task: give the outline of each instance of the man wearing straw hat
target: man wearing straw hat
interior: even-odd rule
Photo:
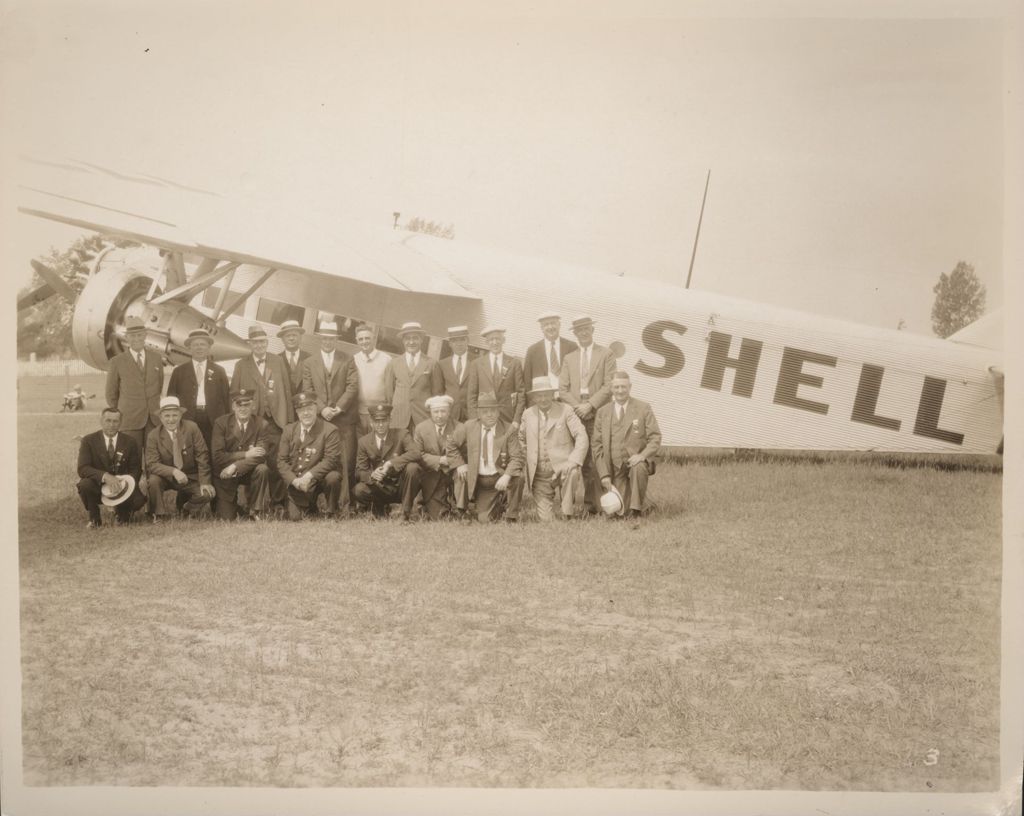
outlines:
[[[146,500],[138,485],[141,475],[141,453],[134,439],[120,431],[121,415],[119,409],[107,407],[101,413],[101,430],[86,435],[81,439],[77,471],[80,479],[77,490],[89,516],[87,528],[92,529],[102,526],[100,504],[114,507],[116,523],[127,524],[133,512],[141,508]]]
[[[527,349],[524,359],[523,369],[525,382],[530,385],[535,377],[547,375],[555,387],[559,385],[561,368],[566,356],[577,348],[576,343],[561,336],[561,317],[556,311],[546,311],[537,317],[543,337]]]
[[[163,361],[158,353],[145,348],[146,330],[142,319],[130,315],[125,321],[125,339],[127,349],[111,359],[106,381],[106,400],[109,407],[117,408],[121,413],[122,419],[120,432],[132,437],[136,442],[140,451],[144,451],[147,432],[160,425],[159,403],[163,388]]]
[[[581,477],[581,467],[588,448],[588,437],[582,422],[569,406],[554,400],[555,389],[548,376],[535,377],[529,393],[535,400],[533,405],[524,411],[518,440],[525,453],[525,470],[526,488],[531,491],[540,521],[548,521],[554,518],[553,508],[557,490],[561,490],[561,512],[564,517],[576,516],[575,496]]]
[[[467,326],[455,326],[447,328],[447,340],[452,354],[439,362],[444,380],[444,393],[453,399],[451,415],[456,422],[464,422],[467,418],[467,396],[470,362],[468,351],[469,343],[469,332]]]
[[[302,382],[304,363],[310,354],[300,347],[302,335],[306,332],[297,320],[291,319],[284,321],[278,329],[277,336],[283,342],[284,350],[277,355],[282,359],[289,376],[291,388],[293,394],[302,390]]]
[[[185,516],[209,503],[216,493],[211,481],[208,450],[197,424],[182,418],[183,411],[177,397],[170,396],[160,399],[161,427],[148,434],[146,449],[146,461],[148,477],[149,509],[157,522],[171,516],[165,504],[163,491],[172,490],[177,491],[176,510]]]
[[[197,424],[209,449],[212,442],[213,422],[231,411],[229,381],[226,371],[208,356],[212,343],[212,337],[206,329],[200,328],[190,331],[185,341],[185,346],[193,359],[175,367],[171,374],[167,391],[167,396],[176,396],[191,420]]]
[[[418,424],[429,419],[429,412],[425,405],[428,398],[444,393],[444,379],[438,364],[423,351],[423,345],[426,335],[419,322],[405,322],[398,333],[406,352],[391,359],[385,371],[385,400],[392,405],[391,427],[413,431]]]
[[[493,394],[499,402],[499,416],[514,434],[517,430],[525,405],[525,386],[521,364],[519,360],[503,352],[506,330],[500,326],[488,326],[480,333],[490,350],[488,354],[479,356],[471,366],[467,392],[468,414],[469,418],[476,418],[478,413],[476,404],[480,393],[487,392]]]
[[[414,459],[405,467],[414,468],[413,475],[418,473],[422,496],[423,508],[430,519],[435,520],[448,515],[451,510],[452,473],[463,462],[457,452],[449,456],[449,443],[459,425],[450,418],[452,399],[446,395],[437,395],[426,400],[426,407],[430,417],[416,425],[409,457]]]

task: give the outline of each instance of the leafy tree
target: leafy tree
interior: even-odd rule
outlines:
[[[454,224],[445,225],[418,217],[415,217],[404,225],[406,230],[424,233],[451,240],[455,238]]]
[[[942,273],[937,284],[932,288],[936,296],[931,313],[933,330],[938,337],[945,338],[978,319],[985,311],[986,289],[975,273],[973,265],[960,260],[951,274]]]

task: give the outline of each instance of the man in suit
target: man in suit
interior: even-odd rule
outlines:
[[[102,524],[100,509],[105,488],[108,495],[117,495],[129,487],[133,488],[130,496],[116,505],[115,512],[116,524],[128,524],[133,512],[141,508],[147,500],[138,485],[142,472],[141,453],[134,439],[124,433],[120,433],[121,413],[117,408],[106,407],[101,411],[101,430],[86,435],[81,439],[77,470],[80,480],[76,488],[89,516],[87,529],[99,528]],[[121,476],[130,476],[135,484],[122,480]]]
[[[444,393],[444,379],[438,364],[423,352],[422,347],[426,335],[419,322],[405,322],[399,332],[406,352],[389,360],[385,373],[385,398],[392,406],[391,427],[413,431],[418,424],[429,419],[429,413],[425,406],[427,398]]]
[[[464,513],[471,498],[475,501],[477,520],[481,522],[498,521],[504,512],[505,519],[511,523],[517,520],[522,487],[522,474],[525,455],[519,443],[518,434],[499,418],[499,402],[493,393],[480,393],[477,402],[478,418],[469,420],[463,425],[458,426],[448,445],[449,460],[460,458],[464,461],[456,469],[454,492],[457,508]]]
[[[594,320],[589,316],[584,315],[574,319],[571,327],[579,345],[578,349],[566,355],[560,373],[560,400],[571,406],[584,425],[589,439],[593,437],[593,424],[596,411],[610,400],[611,392],[611,379],[615,370],[615,357],[609,349],[593,343]],[[584,499],[586,511],[590,513],[600,513],[599,500],[600,486],[594,470],[592,454],[588,451],[583,465]]]
[[[614,484],[631,516],[640,516],[643,511],[649,475],[654,471],[654,459],[661,445],[660,428],[649,404],[630,397],[631,383],[627,372],[616,372],[611,382],[612,401],[598,410],[595,421],[595,434],[591,441],[591,448],[595,465],[602,487],[608,491]]]
[[[272,471],[267,462],[269,443],[266,420],[253,415],[254,393],[242,389],[231,394],[233,411],[220,417],[214,422],[211,453],[214,486],[217,498],[217,516],[224,520],[234,520],[238,515],[238,486],[245,485],[247,489],[248,518],[260,520],[269,510]]]
[[[544,338],[529,347],[525,355],[523,367],[524,381],[531,384],[535,377],[547,375],[554,386],[559,387],[561,367],[566,356],[578,347],[576,343],[560,336],[561,328],[561,316],[554,312],[545,312],[537,317]]]
[[[286,427],[281,436],[278,452],[278,471],[287,488],[287,508],[289,520],[299,521],[303,516],[316,515],[318,496],[324,494],[329,515],[332,508],[337,508],[342,481],[341,468],[341,448],[337,427],[318,416],[317,395],[303,391],[295,395],[294,402],[298,420]]]
[[[166,395],[178,397],[181,406],[198,426],[209,449],[212,444],[213,421],[231,411],[229,383],[226,371],[209,357],[209,351],[212,345],[212,338],[207,330],[201,328],[190,331],[185,341],[185,345],[193,359],[176,367],[172,371]]]
[[[444,394],[427,399],[428,418],[415,426],[410,457],[418,467],[423,507],[429,518],[435,520],[448,515],[451,511],[450,496],[452,489],[452,474],[462,461],[457,451],[450,458],[448,444],[459,425],[450,418],[452,399]]]
[[[156,522],[171,516],[165,505],[164,492],[171,489],[177,492],[176,510],[184,516],[208,503],[216,495],[211,479],[208,449],[197,425],[191,421],[182,419],[183,412],[177,397],[170,396],[161,398],[159,410],[161,427],[148,434],[146,449],[146,461],[148,477],[149,510]]]
[[[358,415],[358,394],[359,380],[357,368],[351,357],[337,348],[339,333],[336,323],[324,321],[317,330],[321,351],[310,356],[304,363],[303,382],[303,391],[312,393],[316,396],[318,412],[324,420],[333,424],[337,430],[341,451],[341,466],[342,483],[339,495],[340,504],[329,507],[328,512],[332,515],[349,513],[351,490],[354,484]]]
[[[448,343],[453,353],[439,362],[444,381],[444,393],[453,398],[452,417],[456,422],[464,422],[467,418],[467,398],[470,363],[468,353],[469,335],[467,326],[448,327]]]
[[[554,516],[553,508],[557,489],[561,488],[561,510],[564,517],[575,516],[575,496],[581,476],[581,468],[588,448],[588,437],[582,422],[569,405],[554,400],[555,390],[546,374],[534,379],[530,391],[535,400],[533,405],[524,411],[522,425],[519,431],[520,446],[525,450],[525,488],[530,490],[541,521],[550,521]]]
[[[359,435],[363,436],[372,430],[369,406],[383,404],[386,400],[385,375],[390,357],[376,348],[376,333],[372,327],[366,324],[360,324],[355,331],[356,343],[360,350],[353,358],[359,375]]]
[[[370,510],[375,518],[387,517],[390,503],[402,502],[403,519],[409,521],[414,499],[419,489],[419,466],[413,459],[415,453],[410,454],[412,440],[407,430],[390,428],[391,405],[381,403],[370,407],[371,432],[361,437],[358,443],[356,473],[358,481],[354,489],[355,500],[361,508]]]
[[[285,349],[278,355],[284,362],[287,373],[288,372],[292,393],[296,393],[302,390],[302,383],[304,363],[309,356],[308,352],[301,349],[301,339],[305,331],[296,320],[290,319],[282,323],[277,333],[277,337],[282,340]]]
[[[147,433],[160,425],[159,404],[163,388],[163,363],[160,355],[145,348],[146,331],[143,321],[139,318],[129,316],[125,322],[125,338],[129,348],[111,359],[106,381],[106,399],[108,407],[115,407],[121,412],[122,418],[120,433],[125,433],[136,441],[140,451],[144,451]]]
[[[488,354],[479,356],[471,365],[467,392],[468,418],[478,418],[477,403],[480,393],[486,392],[494,394],[499,402],[499,416],[509,427],[512,434],[517,432],[525,404],[525,387],[522,366],[519,360],[503,353],[506,331],[501,327],[487,327],[481,333],[490,350]]]

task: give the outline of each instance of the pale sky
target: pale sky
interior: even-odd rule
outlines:
[[[391,223],[392,210],[455,224],[457,239],[615,272],[637,279],[685,280],[706,172],[712,176],[694,275],[694,287],[891,328],[902,318],[913,332],[930,333],[931,286],[962,259],[972,263],[988,289],[990,308],[1002,304],[1003,166],[1003,22],[995,20],[685,19],[620,13],[542,17],[492,11],[486,18],[454,13],[458,5],[292,3],[204,2],[152,4],[103,2],[5,3],[2,85],[6,155],[76,158],[233,194],[255,194],[291,213],[314,209],[337,217]],[[76,233],[19,215],[2,255],[11,280],[26,282],[29,258],[70,241]]]

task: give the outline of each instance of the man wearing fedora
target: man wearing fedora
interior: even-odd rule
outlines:
[[[444,379],[438,364],[424,352],[422,348],[426,335],[419,322],[407,322],[402,325],[399,334],[406,352],[389,360],[385,373],[385,398],[392,406],[391,427],[413,431],[418,424],[429,419],[429,413],[425,405],[428,398],[444,393]]]
[[[212,484],[208,450],[198,426],[193,422],[182,418],[183,411],[177,397],[169,396],[161,399],[159,413],[162,426],[149,434],[146,446],[146,462],[148,477],[149,511],[157,521],[171,516],[165,504],[164,491],[171,490],[177,491],[176,510],[186,516],[209,502],[216,495]]]
[[[660,428],[649,404],[631,397],[631,383],[627,372],[616,372],[611,381],[612,401],[597,410],[591,447],[595,468],[603,488],[608,491],[613,485],[620,495],[624,509],[628,508],[630,516],[640,516],[643,512],[649,475],[654,472],[654,464],[661,442]]]
[[[125,320],[125,338],[128,348],[111,359],[106,381],[106,405],[119,409],[122,417],[120,432],[130,436],[136,441],[141,453],[145,448],[146,437],[149,431],[160,425],[159,404],[163,388],[163,363],[159,354],[145,348],[146,330],[141,318],[130,316]]]
[[[559,386],[561,368],[566,356],[578,347],[575,342],[560,336],[561,328],[561,317],[557,312],[548,311],[537,317],[543,337],[527,349],[523,363],[524,381],[530,385],[536,377],[548,375],[553,385]]]
[[[328,515],[336,515],[342,483],[341,464],[341,448],[337,428],[318,414],[318,402],[315,394],[303,391],[295,395],[294,404],[298,419],[286,427],[281,437],[277,455],[277,469],[287,489],[287,508],[289,520],[299,521],[303,516],[316,515],[318,496],[324,494]]]
[[[615,358],[610,350],[593,342],[594,320],[587,314],[572,320],[571,327],[580,347],[566,355],[561,369],[559,390],[561,400],[571,406],[584,425],[589,438],[593,436],[593,425],[596,411],[611,399],[611,379],[615,371]],[[600,511],[598,498],[600,491],[600,486],[595,474],[592,455],[588,450],[583,466],[584,500],[587,512],[596,513]]]
[[[524,411],[519,434],[520,446],[525,450],[525,487],[531,492],[540,521],[548,521],[554,518],[553,508],[557,490],[561,490],[561,510],[564,517],[576,516],[575,496],[581,476],[581,467],[588,448],[588,436],[581,420],[569,406],[554,399],[556,391],[548,376],[535,377],[529,393],[534,399],[534,404]]]
[[[220,417],[214,422],[211,452],[213,479],[217,500],[216,508],[218,517],[224,520],[234,520],[238,515],[238,486],[246,485],[248,517],[255,520],[263,518],[269,510],[272,472],[267,460],[270,443],[266,419],[253,415],[254,393],[242,389],[232,394],[232,412]]]
[[[498,521],[503,515],[509,523],[517,520],[522,487],[522,475],[525,455],[520,445],[518,433],[499,417],[499,402],[493,393],[480,393],[477,402],[478,417],[458,426],[448,444],[449,459],[453,461],[461,457],[463,463],[457,466],[454,487],[454,494],[458,510],[465,514],[470,499],[474,500],[477,520],[481,522]]]
[[[468,418],[467,401],[470,361],[468,352],[469,342],[468,326],[455,326],[447,328],[447,341],[452,353],[439,362],[444,381],[444,393],[453,399],[451,415],[456,422],[463,422]]]
[[[310,355],[300,347],[302,337],[305,331],[297,320],[290,319],[284,321],[278,329],[277,336],[283,343],[284,349],[278,356],[283,360],[288,373],[293,394],[302,390],[302,382],[304,362]]]
[[[372,429],[369,406],[383,404],[386,400],[385,375],[390,357],[376,348],[376,333],[371,325],[361,324],[356,327],[355,339],[360,351],[353,356],[359,377],[359,436],[369,433]]]
[[[370,406],[369,413],[373,430],[359,439],[356,468],[357,482],[354,489],[355,499],[361,508],[370,510],[375,518],[387,517],[390,504],[401,502],[403,518],[409,520],[414,499],[419,489],[419,467],[414,460],[417,454],[412,451],[412,439],[407,430],[390,428],[391,405],[384,403]]]
[[[489,349],[489,354],[479,356],[471,365],[467,393],[468,418],[478,418],[477,403],[480,393],[487,392],[493,394],[499,402],[499,416],[513,434],[517,431],[525,405],[525,386],[522,366],[519,359],[503,353],[506,332],[505,328],[497,326],[485,327],[481,334]]]
[[[452,399],[444,394],[428,398],[425,405],[430,417],[416,425],[413,435],[409,467],[414,467],[413,473],[419,476],[423,507],[429,518],[435,520],[447,516],[451,510],[451,495],[453,483],[453,471],[463,463],[456,449],[453,455],[449,456],[449,443],[459,425],[452,420],[450,415]]]
[[[102,525],[100,504],[114,507],[116,523],[127,524],[133,513],[145,504],[146,499],[138,485],[142,471],[141,452],[134,439],[120,431],[121,413],[117,408],[106,407],[101,412],[101,429],[81,437],[77,470],[79,477],[77,491],[89,515],[88,528],[97,528]]]
[[[185,346],[193,359],[175,367],[171,374],[167,391],[167,396],[176,396],[191,420],[197,424],[209,449],[211,445],[214,421],[231,411],[229,382],[226,371],[208,356],[213,339],[207,330],[200,328],[190,331],[185,341]]]

